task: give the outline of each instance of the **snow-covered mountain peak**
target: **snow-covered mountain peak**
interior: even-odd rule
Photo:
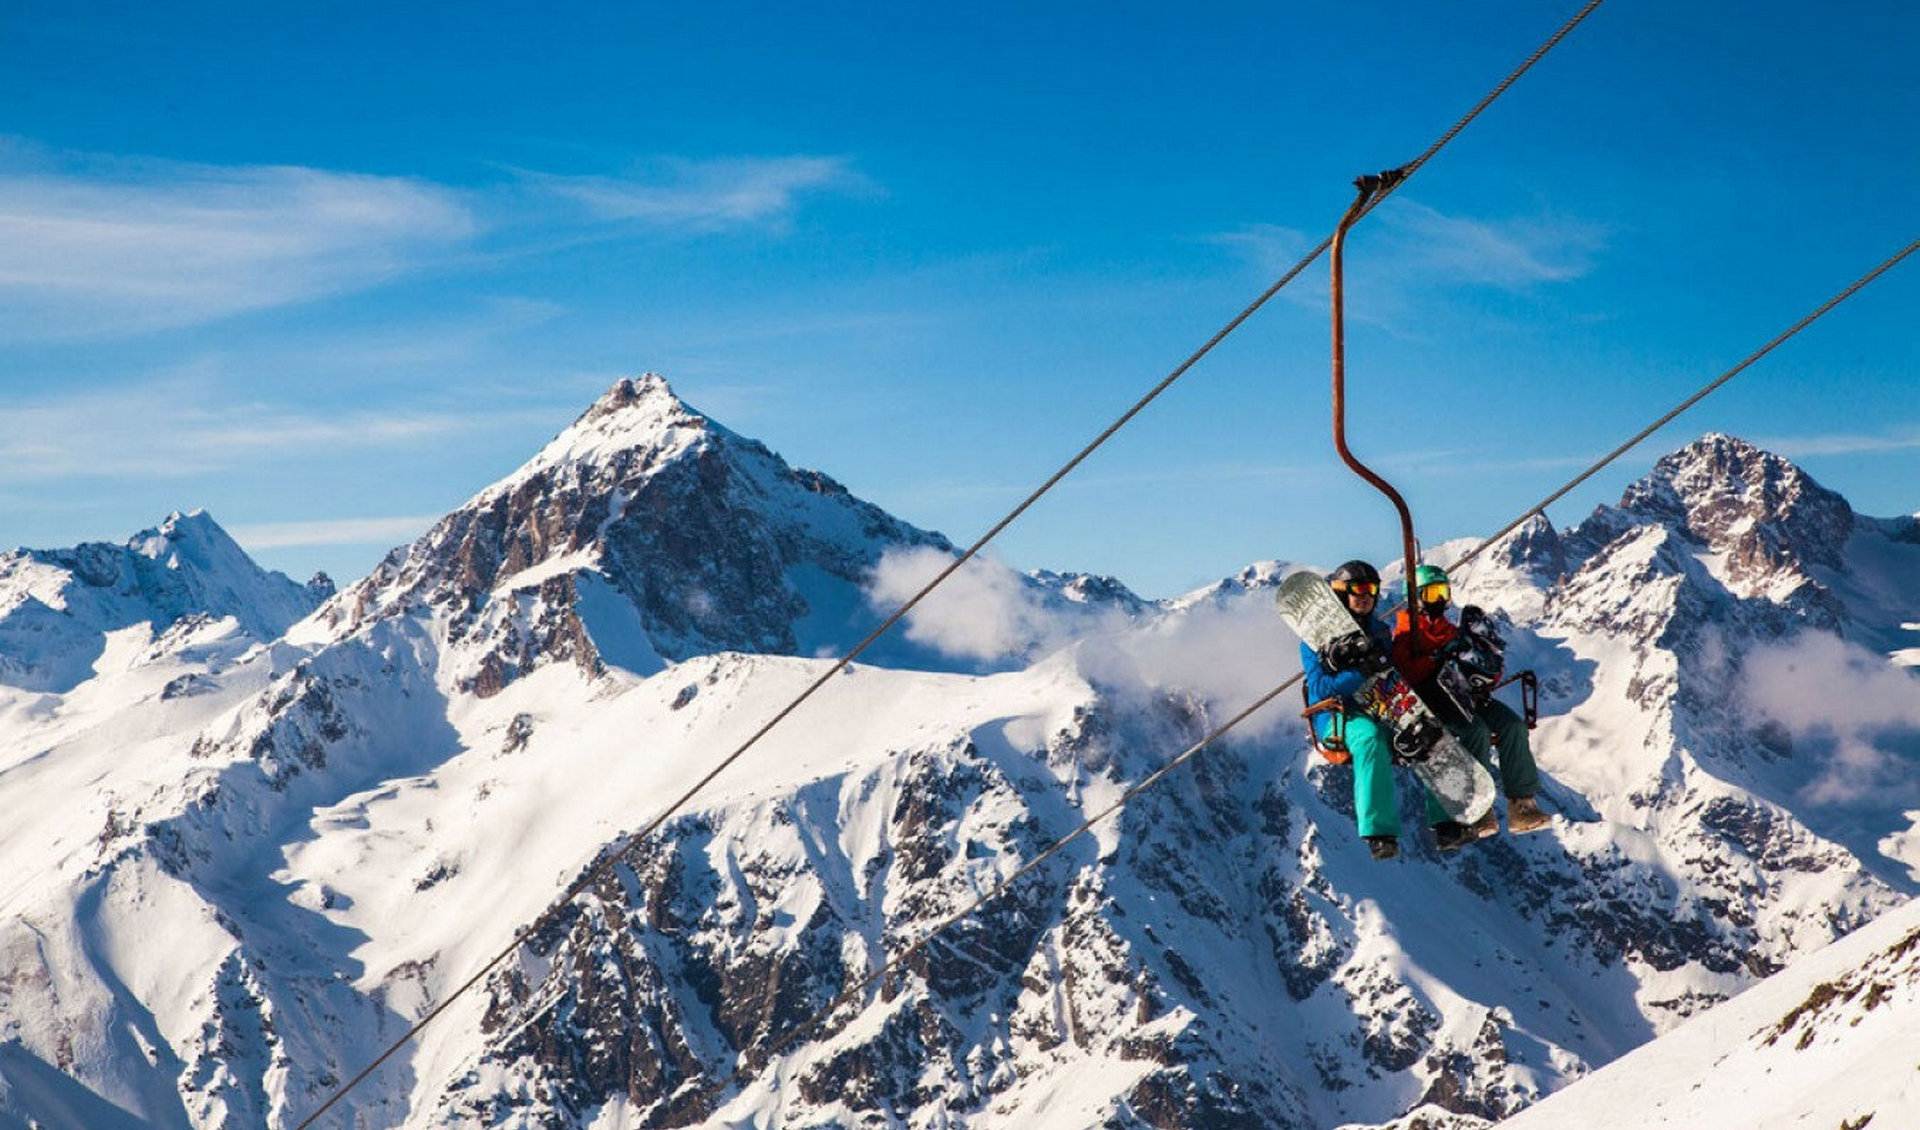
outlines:
[[[98,542],[57,549],[18,549],[0,556],[0,683],[63,694],[92,676],[109,634],[144,623],[156,638],[187,617],[230,618],[254,641],[272,641],[319,603],[312,592],[281,574],[260,568],[209,514],[199,510],[173,513],[158,526],[137,533],[122,544]]]
[[[1830,566],[1838,565],[1839,551],[1853,527],[1854,513],[1844,498],[1825,488],[1792,462],[1731,435],[1711,433],[1659,460],[1651,472],[1626,490],[1620,508],[1636,515],[1673,522],[1710,547],[1739,556],[1750,569],[1777,567],[1790,559]]]
[[[472,643],[458,686],[494,690],[547,659],[567,659],[596,672],[609,664],[645,674],[670,661],[723,650],[800,654],[839,649],[862,634],[872,616],[864,595],[867,578],[889,548],[952,549],[944,538],[895,519],[822,473],[793,468],[763,444],[730,431],[683,402],[660,375],[619,381],[524,466],[481,492],[411,545],[394,551],[371,575],[335,600],[325,619],[334,633],[352,633],[370,620],[424,608],[440,613],[451,641]]]
[[[637,423],[643,416],[661,420],[679,417],[700,421],[706,420],[675,393],[663,375],[648,371],[637,377],[621,377],[581,415],[575,426],[611,417],[620,417],[630,424]]]
[[[497,491],[541,470],[567,464],[602,464],[617,460],[627,464],[657,465],[665,463],[720,435],[738,439],[684,402],[660,374],[647,373],[637,378],[622,378],[518,471],[493,489]]]
[[[189,511],[172,511],[159,526],[137,532],[126,542],[129,550],[172,569],[189,569],[240,573],[257,568],[239,545],[203,508]]]
[[[1248,564],[1232,575],[1162,602],[1167,609],[1176,612],[1208,604],[1219,606],[1257,592],[1277,589],[1286,576],[1308,567],[1298,563],[1278,560],[1264,560]]]
[[[1804,625],[1839,631],[1851,618],[1844,579],[1858,555],[1848,553],[1848,541],[1857,531],[1880,532],[1884,523],[1859,519],[1844,498],[1822,486],[1793,462],[1733,436],[1713,432],[1661,458],[1648,474],[1625,489],[1618,507],[1601,506],[1561,539],[1569,573],[1585,568],[1606,571],[1609,551],[1657,529],[1680,539],[1673,552],[1695,557],[1717,585],[1737,599],[1760,601]]]
[[[621,835],[641,825],[830,668],[818,654],[868,630],[887,575],[903,596],[951,559],[951,547],[691,410],[655,377],[612,388],[527,465],[460,507],[274,646],[253,648],[231,622],[190,615],[151,642],[139,627],[55,637],[134,578],[201,574],[223,538],[185,514],[124,545],[0,558],[0,584],[53,585],[31,619],[0,618],[0,682],[22,660],[121,672],[66,696],[2,695],[0,865],[15,876],[0,946],[0,1122],[185,1127],[292,1125],[432,1007],[447,1012],[346,1100],[339,1120],[416,1130],[477,1124],[606,1126],[1305,1127],[1481,1129],[1899,903],[1920,881],[1878,876],[1916,837],[1879,729],[1901,725],[1906,681],[1746,698],[1745,685],[1838,666],[1878,681],[1868,654],[1781,650],[1806,622],[1778,591],[1731,586],[1728,544],[1695,514],[1789,476],[1708,440],[1695,469],[1677,452],[1642,493],[1571,533],[1529,522],[1455,578],[1508,629],[1510,667],[1538,672],[1542,718],[1534,738],[1552,830],[1437,854],[1404,779],[1402,857],[1376,864],[1355,833],[1351,774],[1308,753],[1290,701],[1142,792],[1148,774],[1293,668],[1267,591],[1298,566],[1266,561],[1174,601],[1140,602],[1115,580],[1078,573],[965,571],[752,753],[644,842]],[[1906,520],[1860,519],[1836,569],[1795,562],[1772,575],[1829,594],[1862,623],[1905,641],[1920,553]],[[1766,1016],[1775,1067],[1854,1030],[1897,1048],[1873,980],[1844,1008]],[[897,638],[1018,637],[1033,621],[1047,641],[993,674],[914,665]],[[1048,860],[799,1038],[794,1025],[1044,850]],[[449,996],[510,937],[529,943],[458,1003]],[[548,905],[589,857],[611,861],[576,898]],[[1050,845],[1125,794],[1127,808],[1056,851]],[[1875,706],[1864,730],[1841,728],[1855,701]],[[1887,803],[1821,800],[1878,787]],[[1476,541],[1431,547],[1452,563]]]
[[[1541,583],[1549,583],[1565,573],[1567,565],[1565,550],[1558,534],[1549,520],[1542,514],[1536,514],[1526,520],[1512,532],[1489,548],[1488,553],[1493,562],[1510,569],[1525,572]]]
[[[317,603],[323,603],[337,594],[338,590],[333,578],[324,571],[316,571],[304,587]]]

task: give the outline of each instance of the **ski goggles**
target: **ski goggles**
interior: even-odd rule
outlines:
[[[1440,603],[1448,601],[1451,595],[1450,584],[1446,582],[1437,582],[1418,587],[1418,599],[1424,604]]]
[[[1332,586],[1342,594],[1378,597],[1381,587],[1378,582],[1346,581]]]

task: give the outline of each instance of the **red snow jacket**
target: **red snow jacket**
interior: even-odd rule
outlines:
[[[1403,608],[1396,613],[1390,659],[1411,685],[1422,686],[1435,676],[1439,667],[1438,652],[1457,635],[1458,628],[1444,616],[1420,615],[1416,632],[1408,630],[1408,612]]]

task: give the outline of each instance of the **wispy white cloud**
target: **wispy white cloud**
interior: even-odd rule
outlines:
[[[255,551],[288,547],[378,545],[398,544],[416,538],[440,518],[439,515],[381,517],[304,521],[235,525],[227,531],[248,550]]]
[[[1920,428],[1882,433],[1833,433],[1817,435],[1761,438],[1754,441],[1759,446],[1791,458],[1800,458],[1810,456],[1893,453],[1920,449]]]
[[[1014,655],[1030,659],[1072,646],[1081,670],[1110,688],[1192,694],[1214,709],[1238,709],[1267,689],[1298,662],[1296,642],[1274,616],[1267,593],[1240,593],[1219,603],[1204,602],[1174,614],[1132,616],[1118,609],[1050,598],[1002,563],[976,556],[905,617],[906,637],[952,656],[991,661]],[[869,577],[868,596],[877,611],[893,609],[926,584],[953,560],[947,553],[924,548],[889,551]],[[1248,734],[1287,722],[1289,714],[1273,709],[1247,727]]]
[[[530,172],[523,175],[532,187],[580,206],[596,219],[635,222],[655,227],[701,232],[781,225],[789,221],[805,195],[829,192],[872,191],[873,185],[843,157],[788,156],[692,160],[677,158],[657,158],[629,176],[566,175]]]
[[[218,167],[175,163],[89,160],[61,167],[23,166],[12,149],[0,153],[0,336],[33,339],[105,336],[192,324],[374,285],[412,270],[437,251],[469,239],[478,228],[474,215],[458,194],[427,182],[289,167]]]
[[[1606,230],[1590,223],[1547,217],[1527,217],[1493,220],[1446,214],[1412,200],[1398,199],[1380,212],[1394,245],[1392,255],[1420,276],[1460,284],[1485,285],[1503,289],[1522,289],[1539,284],[1569,281],[1587,275],[1605,242]]]
[[[996,561],[977,556],[959,569],[909,615],[904,626],[906,638],[967,659],[990,660],[1052,646],[1060,640],[1064,627],[1017,573]],[[876,566],[868,584],[869,599],[877,608],[892,609],[914,595],[951,563],[952,556],[929,547],[890,550]]]
[[[1347,267],[1351,283],[1346,302],[1348,320],[1403,333],[1423,298],[1460,289],[1480,287],[1518,293],[1588,275],[1607,241],[1607,229],[1588,222],[1544,215],[1496,219],[1452,215],[1402,197],[1396,197],[1366,222],[1372,226],[1364,255],[1349,254]],[[1246,261],[1264,278],[1276,278],[1316,244],[1319,237],[1291,228],[1268,224],[1252,224],[1204,238]],[[1281,295],[1285,301],[1314,310],[1325,310],[1330,299],[1325,267],[1308,270]]]
[[[536,255],[608,237],[607,226],[682,235],[786,227],[806,198],[832,192],[873,192],[874,186],[844,158],[799,155],[698,160],[660,156],[625,177],[522,172],[511,182],[463,190],[416,178],[366,175],[290,166],[217,166],[90,155],[51,155],[0,137],[0,340],[60,340],[116,336],[186,326],[369,288],[421,271],[453,269],[502,256]]]
[[[1254,223],[1229,231],[1204,236],[1204,242],[1224,248],[1253,265],[1263,276],[1276,277],[1291,268],[1317,241],[1298,229],[1266,223]]]
[[[278,457],[408,444],[516,421],[549,418],[547,413],[466,411],[322,412],[227,398],[213,382],[188,373],[121,388],[28,400],[0,401],[0,482],[125,476],[188,477],[243,466],[268,454]]]

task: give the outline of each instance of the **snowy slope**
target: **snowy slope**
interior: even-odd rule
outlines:
[[[341,594],[297,641],[340,639],[381,616],[431,612],[461,653],[460,687],[485,696],[549,660],[570,661],[591,672],[613,665],[644,677],[671,661],[726,650],[805,655],[838,654],[863,637],[876,618],[867,593],[869,578],[888,555],[910,555],[936,569],[954,550],[945,538],[894,519],[819,472],[792,468],[762,444],[732,432],[686,405],[658,375],[621,381],[519,470],[482,491],[411,545],[397,549],[367,578]],[[1047,574],[1015,581],[1041,602],[1128,610],[1139,599],[1111,580]],[[901,666],[982,669],[981,663],[942,657],[897,632],[868,652],[866,661]]]
[[[1856,729],[1806,707],[1732,709],[1729,689],[1791,669],[1805,647],[1836,648],[1858,677],[1910,679],[1886,657],[1919,617],[1895,580],[1916,563],[1910,523],[1861,518],[1788,465],[1722,436],[1692,444],[1575,531],[1531,525],[1460,579],[1463,592],[1509,617],[1517,658],[1541,669],[1548,717],[1536,737],[1558,818],[1552,831],[1443,858],[1415,838],[1400,862],[1375,865],[1353,837],[1346,775],[1311,761],[1284,711],[1202,757],[788,1050],[779,1042],[823,1001],[1292,669],[1267,591],[1291,566],[1266,562],[1184,598],[1149,604],[1102,577],[995,570],[955,578],[959,604],[935,605],[810,702],[648,844],[625,838],[794,695],[871,619],[882,582],[907,584],[948,547],[685,407],[656,377],[621,383],[531,461],[269,645],[232,619],[182,614],[162,645],[144,624],[103,629],[87,680],[9,697],[0,716],[0,1066],[0,1125],[290,1126],[522,929],[532,942],[351,1097],[325,1125],[438,1126],[1378,1126],[1420,1115],[1473,1127],[1518,1111],[1897,905],[1915,888],[1898,790],[1908,682],[1871,684],[1890,705]],[[597,856],[615,860],[608,876],[562,906],[552,897]]]
[[[1890,913],[1846,938],[1804,958],[1725,1005],[1691,1021],[1500,1126],[1505,1130],[1608,1130],[1623,1126],[1701,1130],[1786,1130],[1799,1127],[1898,1128],[1920,1125],[1920,901]]]
[[[772,830],[725,807],[693,815],[660,846],[623,857],[627,878],[553,912],[525,966],[493,980],[488,1018],[501,1034],[452,1088],[443,1109],[584,1125],[684,1124],[708,1113],[732,1125],[890,1125],[891,1111],[940,1099],[947,1118],[985,1125],[1038,1125],[1061,1102],[1058,1125],[1318,1125],[1385,1122],[1416,1106],[1465,1125],[1511,1112],[1899,902],[1902,876],[1810,830],[1791,812],[1820,756],[1777,773],[1762,729],[1681,678],[1696,668],[1723,681],[1749,651],[1846,624],[1878,622],[1888,609],[1823,602],[1791,544],[1805,502],[1852,526],[1852,513],[1781,464],[1725,437],[1711,437],[1677,455],[1563,545],[1548,526],[1521,532],[1463,589],[1513,614],[1522,652],[1546,674],[1551,725],[1540,744],[1565,820],[1551,836],[1489,846],[1438,867],[1449,883],[1362,864],[1339,829],[1342,779],[1324,770],[1296,774],[1297,746],[1260,744],[1216,755],[1199,796],[1145,796],[1111,849],[979,927],[999,945],[957,940],[973,978],[946,985],[936,965],[841,1018],[807,1049],[763,1066],[755,1050],[864,964],[877,939],[847,913],[873,900],[818,896],[807,935],[754,955],[733,948],[760,934],[738,915],[763,899],[755,874],[830,893],[832,871],[808,851],[776,861],[761,857]],[[1100,952],[1106,980],[1139,985],[1131,1034],[1113,1042],[1076,1024],[1071,955]],[[943,871],[1032,849],[1026,837],[967,833],[962,810],[938,860]],[[815,809],[800,829],[846,845],[846,817]],[[888,914],[878,943],[900,945],[924,917]],[[872,841],[868,819],[855,861],[914,837],[909,826]],[[1857,578],[1874,571],[1829,552],[1815,566]],[[637,986],[596,970],[685,971]],[[1114,783],[1140,773],[1118,751],[1101,760]],[[653,1036],[615,1053],[610,1039],[638,1026]],[[827,809],[844,814],[856,789],[839,780]],[[752,1083],[709,1090],[742,1061]],[[1082,913],[1085,885],[1115,909]],[[1702,639],[1717,641],[1717,670],[1701,666]],[[788,999],[763,996],[770,962]],[[1745,500],[1723,529],[1702,518]],[[1004,996],[976,997],[981,969]],[[1036,1012],[1056,1019],[1036,1030],[1019,1019]],[[1098,784],[1063,780],[1068,796]]]
[[[1502,607],[1527,605],[1504,595],[1538,578],[1542,560],[1558,560],[1565,573],[1528,621],[1542,639],[1564,639],[1577,655],[1589,654],[1654,725],[1638,766],[1617,748],[1640,733],[1609,735],[1608,779],[1587,779],[1596,787],[1648,795],[1649,786],[1679,781],[1683,787],[1661,789],[1655,818],[1697,824],[1752,857],[1774,850],[1784,831],[1780,816],[1845,846],[1886,881],[1912,892],[1917,859],[1889,840],[1911,833],[1920,805],[1920,782],[1911,771],[1920,731],[1920,684],[1889,663],[1917,604],[1909,578],[1920,575],[1920,540],[1914,523],[1862,517],[1791,463],[1731,437],[1711,435],[1659,461],[1652,473],[1628,489],[1619,507],[1603,507],[1561,538],[1543,525],[1532,529],[1530,546],[1493,555],[1467,572],[1468,599],[1483,588]]]
[[[159,527],[140,532],[121,545],[90,543],[64,550],[16,550],[0,556],[0,684],[32,691],[66,692],[90,678],[111,634],[143,623],[151,636],[161,637],[184,619],[231,620],[235,628],[258,641],[272,640],[313,609],[320,593],[257,567],[205,511],[172,514]]]

